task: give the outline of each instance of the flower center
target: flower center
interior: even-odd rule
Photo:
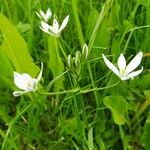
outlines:
[[[29,82],[28,81],[27,85],[30,89],[32,86],[33,85]]]
[[[121,69],[120,72],[121,75],[125,75],[125,69]]]

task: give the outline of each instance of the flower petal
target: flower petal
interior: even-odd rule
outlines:
[[[13,96],[18,97],[16,96],[24,95],[22,94],[29,92],[27,91],[14,91],[13,94]]]
[[[104,60],[105,63],[109,69],[113,71],[116,75],[120,77],[120,73],[118,69],[106,58],[104,54],[102,54],[102,56]]]
[[[36,79],[31,77],[29,74],[23,73],[22,76],[24,82],[25,88],[24,90],[27,91],[35,91],[36,89]]]
[[[125,70],[126,66],[126,60],[123,54],[120,54],[119,58],[118,59],[118,66],[120,71]]]
[[[127,76],[120,76],[120,78],[122,81],[129,80],[131,78]]]
[[[143,56],[143,52],[139,52],[132,60],[127,66],[126,69],[126,73],[128,74],[138,67],[141,62]]]
[[[41,17],[42,18],[40,19],[45,18],[45,14],[41,9],[39,13]]]
[[[58,36],[58,30],[55,29],[55,27],[51,26],[50,25],[48,31],[50,35],[57,36]]]
[[[140,70],[132,72],[129,74],[128,73],[128,77],[132,79],[136,76],[138,76],[143,70],[143,66]]]
[[[47,33],[54,36],[58,36],[59,25],[56,19],[54,17],[53,24],[52,26],[51,26],[46,23],[42,21],[41,22],[41,27],[40,25],[41,30],[42,30]]]
[[[69,15],[67,15],[63,21],[61,26],[59,30],[59,33],[65,28],[69,20]]]
[[[52,27],[53,27],[54,32],[57,33],[58,33],[59,27],[58,21],[54,18]]]
[[[48,22],[48,21],[51,17],[52,16],[52,12],[51,11],[49,7],[46,12],[45,14],[41,9],[39,12],[36,12],[36,15],[42,20],[46,22]]]
[[[25,73],[24,74],[23,72],[22,77],[25,81],[31,81],[32,79],[32,78],[29,74]]]
[[[14,82],[17,87],[23,90],[27,90],[25,79],[23,78],[22,74],[20,74],[16,72],[14,72]]]
[[[46,23],[42,21],[41,22],[40,29],[45,32],[49,34],[50,34],[49,31],[50,26]]]
[[[52,12],[51,12],[50,8],[48,8],[45,15],[45,21],[47,22],[51,17],[52,16]]]

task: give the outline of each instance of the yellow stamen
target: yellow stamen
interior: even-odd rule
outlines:
[[[120,70],[121,75],[124,75],[125,74],[125,70],[123,69]]]
[[[31,83],[29,82],[27,83],[28,87],[32,87]]]

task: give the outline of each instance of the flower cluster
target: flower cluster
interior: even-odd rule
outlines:
[[[51,17],[52,15],[52,11],[51,13],[50,9],[47,9],[46,13],[44,13],[41,9],[38,14],[38,12],[36,12],[37,16],[41,19],[40,29],[45,32],[55,37],[59,37],[59,36],[61,32],[66,26],[69,20],[69,15],[66,16],[63,21],[61,25],[61,27],[59,24],[55,16],[55,13],[54,16],[52,25],[50,25],[47,23]]]
[[[72,57],[69,53],[67,61],[69,67],[78,67],[81,63],[83,61],[87,59],[88,55],[88,47],[86,43],[83,45],[82,52],[81,54],[79,51],[76,51],[76,53],[74,57]]]
[[[117,65],[118,63],[118,68],[109,61],[103,53],[102,56],[102,57],[107,67],[114,73],[122,80],[127,80],[132,79],[143,71],[143,67],[140,68],[142,69],[135,71],[134,71],[140,64],[143,56],[143,52],[139,52],[130,62],[127,66],[126,64],[126,60],[123,54],[121,53],[118,59]],[[37,90],[37,86],[42,76],[43,68],[43,62],[41,65],[41,70],[37,78],[32,78],[29,74],[25,73],[21,74],[17,72],[14,71],[14,82],[17,87],[22,90],[16,91],[14,91],[13,94],[15,96],[19,96],[25,93],[35,91]],[[55,17],[54,17],[52,26],[47,23],[51,17],[52,15],[52,13],[50,9],[47,9],[46,13],[45,13],[41,10],[38,12],[36,12],[37,16],[41,19],[41,24],[40,26],[41,30],[55,37],[59,37],[59,36],[61,32],[66,26],[68,22],[69,18],[69,15],[65,17],[60,27],[59,26],[58,22]],[[74,57],[73,57],[69,54],[67,58],[67,63],[69,68],[71,68],[76,71],[77,76],[80,72],[82,62],[86,60],[87,59],[89,54],[89,50],[87,44],[84,44],[82,50],[82,52],[76,51],[76,53]]]

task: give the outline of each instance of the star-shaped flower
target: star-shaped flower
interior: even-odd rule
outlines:
[[[58,22],[55,17],[53,20],[53,24],[51,25],[50,25],[43,21],[41,21],[41,25],[40,26],[41,30],[53,36],[58,37],[59,37],[60,33],[66,26],[69,20],[69,16],[70,15],[66,16],[62,23],[60,27],[59,26]]]
[[[108,60],[104,54],[102,54],[103,59],[108,68],[114,72],[121,80],[125,80],[132,79],[136,76],[140,74],[143,70],[143,67],[140,68],[142,69],[135,71],[134,71],[140,64],[143,56],[143,52],[139,52],[131,61],[127,66],[126,64],[126,60],[123,54],[120,54],[120,55],[118,59],[118,68],[120,69],[118,69]]]
[[[49,7],[46,12],[45,14],[41,9],[39,12],[36,12],[37,16],[42,20],[46,22],[48,22],[52,15],[52,13],[50,9]]]
[[[43,62],[41,65],[41,70],[38,76],[36,77],[38,78],[32,78],[29,74],[25,73],[21,74],[17,72],[14,71],[14,82],[16,86],[20,89],[22,90],[19,91],[14,91],[13,94],[15,96],[19,96],[23,94],[29,92],[38,90],[37,89],[37,85],[40,80],[42,76],[43,68]]]

